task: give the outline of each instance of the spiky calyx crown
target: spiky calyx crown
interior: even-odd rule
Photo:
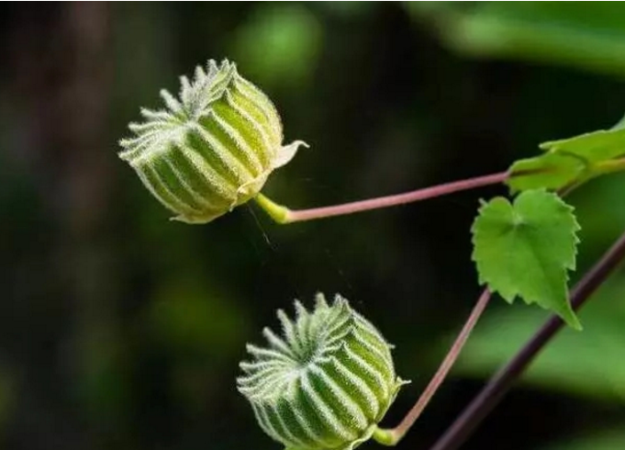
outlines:
[[[253,361],[239,364],[245,375],[237,379],[238,389],[251,403],[259,424],[268,435],[285,445],[288,450],[350,450],[369,439],[393,401],[403,381],[396,376],[389,345],[374,326],[351,308],[347,300],[338,295],[330,307],[322,294],[317,294],[315,309],[309,313],[299,302],[295,302],[297,317],[292,322],[281,309],[278,313],[285,338],[279,337],[266,327],[262,332],[270,345],[265,349],[248,344],[247,350],[253,357]]]
[[[210,59],[206,71],[198,66],[192,83],[186,76],[181,77],[181,89],[179,101],[166,90],[160,91],[167,110],[156,111],[141,109],[145,121],[128,125],[135,137],[122,140],[120,144],[124,149],[120,154],[136,171],[147,188],[166,207],[177,214],[175,219],[189,223],[207,223],[257,195],[273,170],[289,162],[302,142],[298,141],[286,146],[282,146],[283,134],[280,118],[270,99],[251,83],[239,75],[234,64],[224,60],[220,66]]]

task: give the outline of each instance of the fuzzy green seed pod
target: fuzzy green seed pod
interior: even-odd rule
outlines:
[[[299,145],[306,145],[300,141],[284,146],[281,120],[272,102],[259,89],[239,75],[234,64],[226,60],[219,66],[211,59],[205,70],[198,66],[192,83],[187,77],[181,77],[181,89],[179,101],[166,90],[160,91],[167,109],[159,111],[140,110],[145,122],[128,125],[135,136],[119,141],[124,150],[119,155],[132,166],[151,193],[166,207],[177,214],[174,219],[189,223],[207,223],[257,195],[273,170],[289,162],[294,156]]]
[[[315,309],[309,313],[299,302],[295,301],[296,319],[292,322],[281,309],[277,314],[283,328],[284,338],[279,337],[267,328],[262,331],[269,344],[267,349],[249,345],[247,349],[254,359],[249,362],[243,362],[239,365],[245,374],[237,380],[239,391],[250,401],[261,428],[272,438],[285,445],[287,450],[351,450],[370,438],[404,382],[396,376],[391,355],[391,347],[374,326],[351,308],[347,300],[337,295],[332,306],[328,305],[323,295],[317,294]]]

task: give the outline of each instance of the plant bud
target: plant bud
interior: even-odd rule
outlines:
[[[206,71],[197,66],[193,82],[182,76],[180,99],[174,98],[167,90],[160,91],[166,106],[166,110],[156,111],[142,109],[141,113],[145,120],[141,123],[133,123],[128,126],[136,136],[119,141],[124,150],[120,154],[136,171],[143,183],[162,204],[178,215],[174,219],[189,223],[207,223],[256,196],[273,170],[289,162],[303,142],[298,141],[286,146],[282,146],[283,134],[280,118],[272,102],[259,89],[239,75],[234,64],[226,60],[219,66],[210,59]]]
[[[351,450],[370,438],[404,382],[396,376],[391,355],[391,347],[373,325],[353,310],[345,299],[337,295],[332,307],[327,304],[323,295],[318,293],[314,310],[309,313],[299,302],[295,302],[296,320],[292,321],[280,310],[278,316],[282,325],[284,337],[279,337],[267,328],[262,332],[269,343],[267,349],[249,345],[247,349],[254,361],[239,364],[245,375],[237,379],[238,389],[251,403],[259,424],[267,434],[290,450]]]

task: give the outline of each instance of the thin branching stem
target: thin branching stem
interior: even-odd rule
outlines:
[[[460,354],[479,318],[480,318],[488,304],[491,297],[490,291],[486,288],[479,298],[464,325],[443,361],[427,386],[415,404],[398,426],[390,430],[385,430],[391,439],[385,443],[388,445],[394,445],[401,440],[419,417],[441,385]]]
[[[483,389],[466,408],[440,439],[430,450],[456,450],[463,444],[484,419],[497,405],[511,388],[516,380],[530,364],[539,353],[565,324],[558,316],[552,315],[511,360],[511,361],[497,372]],[[624,233],[574,288],[571,297],[572,306],[575,311],[579,309],[625,258],[625,233]]]

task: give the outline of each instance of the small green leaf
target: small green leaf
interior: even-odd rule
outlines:
[[[571,138],[547,142],[540,144],[540,148],[546,151],[563,154],[571,154],[582,158],[590,163],[595,164],[625,155],[625,128],[617,127],[610,130],[601,130],[577,136]]]
[[[573,183],[576,180],[585,172],[587,165],[580,159],[567,155],[563,155],[556,153],[548,153],[541,156],[517,161],[510,168],[510,176],[506,182],[513,193],[526,190],[543,188],[550,189],[558,189]]]
[[[527,304],[534,303],[559,315],[567,324],[576,329],[582,328],[570,305],[567,287],[568,271],[575,268],[578,225],[571,207],[554,194],[541,190],[529,190],[520,194],[513,204],[503,197],[498,197],[483,205],[472,228],[474,248],[473,259],[476,263],[481,284],[486,284],[494,292],[498,292],[507,302],[512,302],[517,295],[523,298]]]
[[[625,156],[625,117],[609,130],[601,130],[565,139],[542,143],[538,146],[547,153],[540,156],[515,162],[510,169],[510,176],[506,182],[513,193],[524,190],[541,188],[552,189],[560,189],[575,183],[581,183],[601,174],[621,170],[622,161],[616,159]],[[611,170],[608,166],[612,166],[617,170]]]

